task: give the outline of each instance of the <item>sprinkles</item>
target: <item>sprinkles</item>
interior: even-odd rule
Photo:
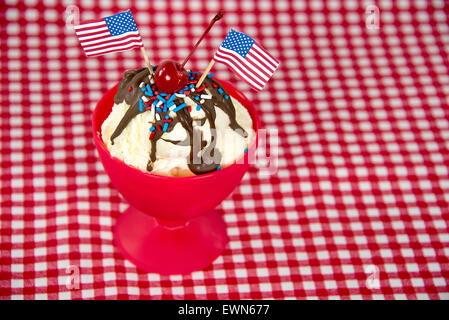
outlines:
[[[201,74],[195,72],[189,72],[189,81],[185,87],[177,92],[171,94],[158,91],[153,78],[149,79],[149,83],[141,82],[138,86],[144,93],[138,103],[140,113],[146,110],[150,111],[150,122],[151,126],[149,129],[150,134],[148,139],[153,140],[157,131],[161,135],[169,130],[170,125],[174,123],[174,119],[177,117],[176,113],[182,109],[187,108],[188,112],[192,112],[192,106],[188,105],[184,102],[178,105],[174,102],[178,97],[181,101],[188,97],[192,99],[196,104],[194,108],[199,112],[202,108],[204,103],[208,100],[213,99],[213,95],[206,90],[214,88],[218,93],[222,95],[225,100],[231,98],[214,80],[203,84],[198,88],[195,87]],[[214,77],[215,73],[211,73],[206,77],[210,78]],[[216,170],[221,170],[223,166],[219,165]],[[131,92],[133,88],[130,86],[127,91]],[[243,152],[248,153],[248,147]]]
[[[142,99],[140,99],[139,102],[139,111],[141,112],[145,111],[143,110],[144,108],[144,104]]]
[[[175,113],[187,106],[186,103],[182,103],[182,104],[178,106],[173,110]]]

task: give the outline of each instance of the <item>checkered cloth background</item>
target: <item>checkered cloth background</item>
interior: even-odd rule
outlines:
[[[154,298],[159,299],[293,299],[297,298],[368,299],[449,299],[449,4],[444,1],[271,1],[267,0],[185,1],[78,1],[24,1],[4,0],[1,5],[1,124],[1,215],[0,297],[4,299]],[[280,142],[277,173],[268,175],[259,167],[251,168],[238,188],[218,208],[227,223],[230,242],[225,252],[207,269],[184,276],[162,276],[139,271],[119,254],[113,243],[111,228],[127,204],[112,186],[100,163],[93,144],[90,123],[93,108],[104,92],[118,82],[124,70],[145,65],[139,50],[90,58],[85,57],[70,25],[80,14],[80,21],[107,16],[128,9],[132,10],[151,60],[156,63],[169,57],[181,61],[219,8],[225,10],[224,19],[215,25],[187,66],[202,72],[231,27],[251,35],[282,63],[265,90],[257,94],[222,65],[216,64],[213,71],[222,79],[230,79],[258,106],[263,128],[278,129]],[[78,275],[80,280],[79,288],[65,284]]]

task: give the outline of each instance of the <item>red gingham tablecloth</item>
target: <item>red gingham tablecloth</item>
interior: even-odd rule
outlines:
[[[161,299],[281,299],[302,298],[365,299],[449,299],[449,255],[449,4],[444,1],[271,1],[267,0],[185,1],[26,1],[4,0],[1,5],[1,124],[0,298],[7,299],[150,298]],[[281,61],[281,66],[265,89],[257,94],[222,65],[216,64],[213,71],[222,79],[231,79],[258,107],[264,128],[279,130],[279,160],[276,172],[267,176],[260,167],[252,167],[238,188],[218,208],[227,223],[230,242],[225,252],[207,269],[185,276],[165,276],[144,273],[122,258],[113,244],[111,228],[127,204],[112,186],[99,161],[93,143],[90,122],[93,107],[106,90],[116,84],[125,70],[145,65],[139,50],[90,58],[85,57],[70,25],[79,11],[81,21],[111,15],[128,9],[132,10],[151,60],[155,63],[167,58],[182,60],[218,9],[225,9],[225,18],[216,25],[189,62],[189,67],[202,72],[231,26],[252,36]],[[78,276],[79,288],[70,281]]]

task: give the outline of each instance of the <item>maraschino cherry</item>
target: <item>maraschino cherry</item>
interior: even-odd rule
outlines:
[[[187,84],[189,79],[189,75],[184,66],[198,46],[204,37],[209,31],[215,22],[221,19],[223,15],[223,11],[219,11],[216,15],[211,21],[206,29],[189,54],[185,59],[181,65],[175,61],[171,60],[165,60],[158,65],[154,74],[154,78],[156,85],[160,91],[167,93],[173,93],[182,90]]]
[[[189,77],[188,72],[178,63],[172,60],[165,60],[158,65],[155,73],[154,78],[156,85],[160,91],[167,93],[173,93],[179,91],[184,88],[187,84]]]

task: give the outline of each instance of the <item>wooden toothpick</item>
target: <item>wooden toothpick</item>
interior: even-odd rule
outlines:
[[[142,45],[141,50],[142,54],[144,58],[148,69],[149,69],[150,75],[152,78],[153,76],[153,69],[151,65],[147,54],[143,46]]]
[[[202,75],[198,81],[196,85],[196,88],[199,88],[213,66],[215,62],[216,61],[212,59],[204,71]]]

